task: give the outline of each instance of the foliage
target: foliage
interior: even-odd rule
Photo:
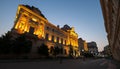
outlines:
[[[60,54],[61,50],[59,47],[54,47],[54,54],[55,56],[59,54]]]
[[[11,32],[9,30],[7,33],[6,32],[4,36],[3,34],[0,38],[0,53],[7,54],[11,52],[12,43],[11,36]]]
[[[31,50],[32,46],[32,42],[26,38],[26,34],[22,34],[17,38],[16,38],[14,43],[13,52],[17,54],[25,53],[29,53]]]
[[[52,45],[50,48],[50,54],[54,55],[54,47]]]
[[[49,54],[48,50],[49,50],[47,46],[48,45],[43,44],[42,45],[38,47],[38,53],[45,56],[48,56]]]
[[[1,36],[0,39],[0,53],[3,54],[8,54],[13,52],[14,53],[18,53],[16,54],[21,53],[29,53],[32,46],[32,43],[29,39],[28,41],[25,34],[21,34],[20,36],[13,40],[12,38],[13,38],[11,34],[12,34],[9,30],[6,34]]]
[[[54,55],[55,56],[59,54],[60,54],[64,53],[61,51],[63,51],[61,47],[61,49],[57,46],[53,47],[51,47],[50,50],[50,54]]]

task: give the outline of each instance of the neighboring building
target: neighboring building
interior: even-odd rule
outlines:
[[[79,50],[82,52],[83,50],[84,52],[84,40],[81,38],[79,38],[78,41]]]
[[[34,50],[32,51],[36,52],[38,46],[43,43],[47,45],[49,49],[52,47],[58,46],[59,48],[63,49],[63,54],[67,55],[67,56],[69,55],[70,47],[71,46],[73,50],[72,53],[73,51],[73,56],[79,56],[80,52],[79,54],[78,43],[78,34],[75,32],[74,27],[70,27],[67,25],[63,25],[65,26],[61,28],[58,26],[56,26],[49,22],[41,12],[38,8],[33,7],[33,6],[31,7],[27,5],[19,5],[18,8],[16,15],[15,23],[13,29],[11,30],[20,34],[27,33],[33,36],[37,36],[39,39],[39,40],[35,42],[34,40],[33,43]]]
[[[115,59],[120,61],[120,0],[100,0],[103,14],[105,27],[106,28],[107,36],[109,44],[109,45],[111,49],[112,54]]]
[[[103,50],[104,54],[105,55],[108,57],[112,56],[110,48],[110,46],[108,45],[104,47],[104,52]]]
[[[84,51],[87,52],[88,50],[88,45],[86,41],[84,41]]]
[[[81,38],[79,38],[78,41],[79,49],[81,54],[88,51],[88,47],[86,41]]]
[[[98,48],[96,42],[89,42],[87,43],[88,47],[88,52],[96,56],[98,53]]]

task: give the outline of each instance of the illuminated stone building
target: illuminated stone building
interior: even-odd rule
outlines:
[[[120,61],[120,0],[100,0],[103,14],[105,27],[106,28],[107,36],[109,44],[109,45],[111,49],[112,54],[115,59]]]
[[[87,42],[81,38],[78,39],[78,43],[81,53],[83,51],[87,52],[88,50]]]
[[[49,49],[52,47],[58,46],[58,47],[63,49],[63,54],[68,55],[69,55],[70,46],[72,46],[73,50],[73,54],[74,56],[78,56],[79,55],[78,46],[78,37],[77,33],[75,33],[74,27],[70,27],[67,25],[63,25],[65,26],[61,28],[58,26],[56,26],[49,22],[41,12],[38,8],[33,7],[33,6],[31,7],[27,5],[19,5],[18,8],[16,15],[15,23],[13,28],[13,32],[14,31],[20,34],[26,33],[37,36],[39,40],[35,43],[33,45],[35,49],[33,50],[35,51],[38,45],[39,46],[43,43],[47,45]]]

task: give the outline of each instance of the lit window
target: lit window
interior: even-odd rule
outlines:
[[[33,18],[31,19],[36,22],[37,22],[37,19]]]
[[[55,43],[57,41],[55,37],[54,40]]]

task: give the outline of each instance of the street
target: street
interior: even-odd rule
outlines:
[[[116,68],[118,67],[109,60],[103,59],[86,59],[85,61],[81,59],[63,59],[62,61],[60,60],[37,60],[27,61],[23,60],[17,61],[11,60],[7,61],[9,60],[0,60],[0,69],[118,69],[120,68]]]

